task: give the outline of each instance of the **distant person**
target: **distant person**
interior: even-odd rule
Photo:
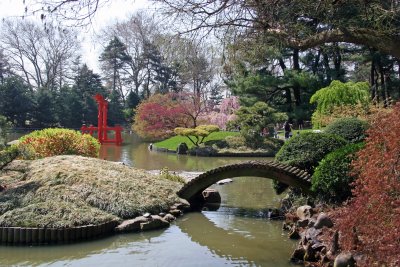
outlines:
[[[279,138],[278,135],[279,126],[280,125],[276,124],[273,130],[274,139],[275,138]]]
[[[292,129],[290,124],[289,121],[286,121],[284,125],[285,137],[285,139],[289,139],[291,135],[291,131]]]
[[[304,122],[303,119],[298,119],[297,123],[298,121],[298,128],[299,130],[303,130],[304,126]]]
[[[262,131],[262,136],[264,137],[268,135],[268,133],[267,128],[264,127]]]

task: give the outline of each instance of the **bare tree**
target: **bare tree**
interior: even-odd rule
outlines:
[[[66,30],[60,31],[59,29],[52,27],[45,29],[41,26],[27,20],[18,20],[16,21],[5,21],[2,26],[2,35],[0,38],[1,45],[4,50],[5,55],[9,58],[11,67],[16,73],[20,73],[24,80],[32,89],[40,87],[44,87],[49,89],[58,88],[68,81],[71,77],[69,70],[72,63],[72,59],[77,57],[78,45],[76,39],[76,33],[71,30]]]

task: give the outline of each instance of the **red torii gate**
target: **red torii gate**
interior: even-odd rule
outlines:
[[[121,145],[123,141],[121,135],[122,127],[118,125],[111,127],[107,126],[107,120],[108,104],[107,100],[104,99],[102,95],[96,93],[95,97],[94,97],[98,105],[98,126],[96,127],[92,125],[88,127],[84,124],[81,128],[81,133],[87,133],[93,136],[93,132],[97,131],[97,138],[101,144],[108,143],[114,143],[118,145]],[[107,133],[109,131],[115,131],[115,139],[109,139]]]

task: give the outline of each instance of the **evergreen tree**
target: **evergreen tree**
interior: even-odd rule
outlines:
[[[122,81],[122,69],[133,59],[128,55],[127,51],[125,44],[122,43],[118,37],[114,37],[109,43],[104,50],[101,55],[99,60],[102,64],[102,69],[106,74],[108,79],[111,84],[112,91],[118,91],[119,95],[121,96],[123,101],[125,102],[125,97],[122,86],[123,86]]]
[[[32,118],[33,102],[33,96],[28,86],[18,77],[11,77],[4,80],[4,84],[0,85],[0,113],[7,118],[7,120],[14,124],[17,127],[24,127],[29,124]]]

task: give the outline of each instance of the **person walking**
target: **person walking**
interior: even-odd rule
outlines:
[[[291,126],[289,122],[290,121],[286,121],[284,125],[285,137],[286,140],[290,138],[291,134]]]

